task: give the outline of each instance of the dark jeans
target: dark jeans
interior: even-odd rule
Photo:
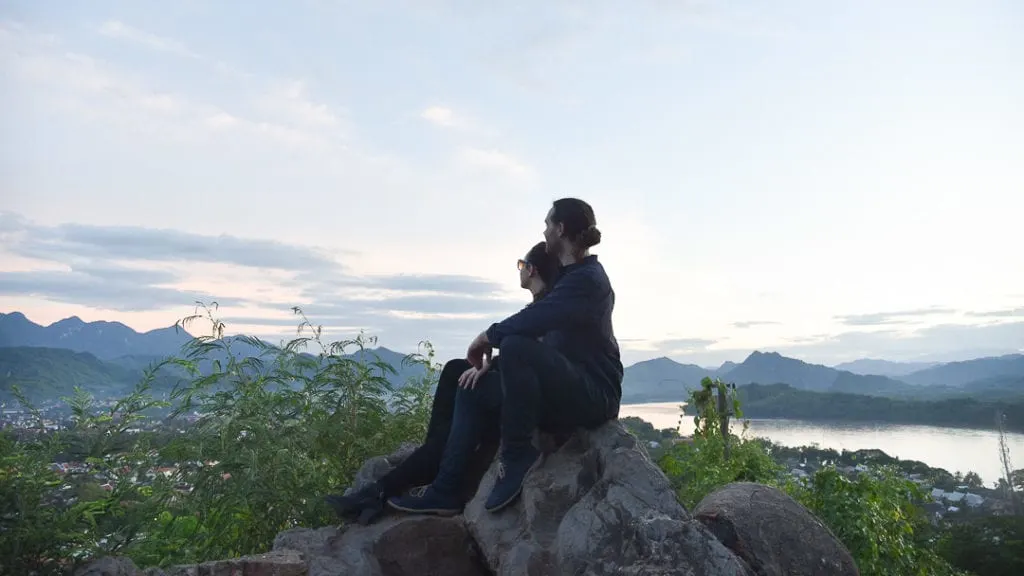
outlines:
[[[424,443],[394,469],[379,480],[377,484],[387,497],[399,495],[413,487],[432,483],[438,475],[441,462],[453,423],[459,391],[458,380],[462,373],[470,367],[469,361],[462,359],[448,361],[442,370],[434,396],[430,419]],[[498,443],[499,423],[496,412],[490,419],[490,425],[482,426],[476,436],[471,451],[479,446],[480,450],[486,450],[488,446]],[[481,379],[477,387],[500,385],[499,377],[489,371]]]
[[[607,394],[578,367],[553,348],[533,339],[510,335],[503,340],[500,351],[500,372],[486,374],[473,390],[457,389],[454,417],[438,475],[433,484],[435,490],[447,493],[460,492],[472,450],[488,426],[493,424],[495,412],[500,411],[502,457],[513,458],[528,451],[532,442],[533,433],[543,421],[544,428],[553,431],[566,431],[581,427],[593,428],[610,419],[610,404]]]

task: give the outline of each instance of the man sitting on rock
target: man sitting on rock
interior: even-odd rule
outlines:
[[[589,249],[602,239],[591,206],[580,199],[564,198],[554,202],[545,219],[546,248],[563,266],[561,275],[547,296],[481,333],[469,346],[466,359],[475,367],[481,369],[495,347],[501,350],[500,386],[491,379],[463,379],[457,392],[453,421],[437,477],[424,491],[387,499],[390,506],[406,512],[454,515],[462,511],[461,487],[469,459],[484,433],[488,415],[500,409],[501,441],[497,480],[484,506],[494,513],[513,503],[520,494],[525,477],[541,462],[541,452],[532,445],[533,433],[541,420],[559,423],[559,428],[596,427],[618,416],[623,368],[612,322],[615,295],[606,272]]]
[[[341,518],[355,518],[362,524],[367,524],[382,513],[386,499],[409,491],[420,492],[437,477],[445,446],[450,435],[459,387],[475,388],[479,384],[493,391],[501,389],[499,356],[477,368],[472,366],[466,359],[455,359],[446,363],[441,372],[434,395],[426,437],[423,443],[392,470],[376,481],[348,495],[330,494],[325,499]],[[560,264],[556,257],[548,252],[545,242],[539,242],[529,250],[525,256],[517,262],[520,286],[531,293],[533,305],[547,295],[560,272]],[[488,464],[500,435],[500,410],[496,410],[485,417],[484,425],[480,432],[479,445],[472,455],[475,465]]]

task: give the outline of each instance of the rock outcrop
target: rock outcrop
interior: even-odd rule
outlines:
[[[757,576],[855,576],[858,571],[851,555],[825,525],[802,506],[781,491],[768,486],[752,483],[734,483],[721,488],[703,499],[693,513],[715,536],[747,563]]]
[[[199,564],[175,566],[165,569],[153,568],[141,570],[128,558],[105,557],[90,563],[75,572],[75,576],[305,576],[308,572],[306,561],[300,553],[293,551],[276,551],[270,553],[223,560],[212,561]]]
[[[850,554],[814,516],[786,495],[764,485],[733,483],[708,496],[691,515],[677,500],[667,478],[649,458],[643,445],[618,422],[610,422],[594,431],[581,431],[552,443],[550,438],[540,444],[546,451],[545,462],[526,479],[520,502],[494,515],[482,506],[496,478],[496,465],[477,470],[483,477],[462,515],[451,518],[389,514],[371,525],[286,530],[276,537],[271,555],[290,560],[278,563],[290,571],[299,557],[302,573],[311,576],[362,576],[595,575],[686,575],[690,576],[857,575]],[[380,477],[410,453],[408,446],[394,454],[369,460],[357,474],[353,490]],[[125,571],[88,573],[92,576],[136,576]],[[242,571],[223,574],[272,574]],[[300,572],[284,572],[280,576],[298,576]],[[217,572],[186,572],[190,574],[221,574]],[[167,576],[185,573],[167,571]]]
[[[528,477],[519,503],[495,515],[485,511],[482,505],[495,481],[496,465],[487,470],[461,518],[434,519],[433,527],[450,535],[464,529],[473,545],[473,566],[463,565],[460,572],[439,567],[426,572],[428,563],[415,564],[411,571],[383,567],[391,559],[375,544],[389,539],[398,525],[423,522],[424,518],[392,516],[370,527],[350,527],[344,532],[332,532],[333,528],[316,530],[296,529],[280,534],[274,550],[299,550],[308,556],[311,576],[346,574],[397,576],[407,574],[497,574],[502,575],[635,574],[747,575],[747,566],[678,503],[667,479],[652,462],[641,444],[616,421],[593,431],[579,431],[558,447],[545,440],[549,452],[542,466]],[[433,551],[433,532],[425,528],[416,531]],[[366,466],[383,475],[388,470],[376,459]],[[367,482],[376,476],[360,472],[360,477]],[[393,455],[385,460],[395,464],[401,460]],[[444,541],[457,540],[446,535]]]
[[[485,576],[489,573],[477,552],[464,523],[459,518],[443,518],[426,516],[408,517],[390,516],[368,526],[356,526],[349,528],[326,527],[317,529],[293,529],[280,533],[273,544],[276,551],[298,551],[306,558],[309,576],[397,576],[406,575],[441,576]]]

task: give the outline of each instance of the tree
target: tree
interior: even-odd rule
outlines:
[[[972,471],[963,476],[962,482],[970,488],[982,488],[984,484],[980,476],[976,473]]]

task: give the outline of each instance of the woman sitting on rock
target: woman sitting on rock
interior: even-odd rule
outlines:
[[[545,247],[561,264],[558,280],[545,297],[484,331],[471,342],[466,357],[471,365],[482,370],[495,347],[501,351],[501,371],[497,380],[493,372],[484,374],[478,386],[472,374],[457,392],[451,428],[436,478],[424,491],[388,499],[389,506],[409,513],[455,515],[464,507],[463,491],[476,447],[499,413],[501,449],[496,464],[496,479],[483,508],[496,514],[516,501],[530,472],[542,463],[543,455],[533,442],[535,432],[595,428],[619,415],[623,369],[612,323],[615,293],[602,264],[588,250],[602,240],[591,206],[578,198],[556,199],[545,218]]]
[[[426,437],[423,444],[393,470],[374,483],[364,487],[349,495],[327,495],[326,500],[342,518],[357,518],[360,523],[366,524],[383,512],[383,505],[388,498],[400,495],[413,488],[429,485],[437,476],[453,419],[458,387],[494,386],[500,389],[499,355],[490,362],[485,362],[479,370],[464,359],[451,360],[443,367],[435,393]],[[518,263],[520,286],[533,294],[533,304],[546,295],[558,275],[559,263],[556,257],[547,253],[545,242],[539,242]],[[487,425],[477,451],[485,452],[497,444],[500,434],[500,412],[486,419]]]

